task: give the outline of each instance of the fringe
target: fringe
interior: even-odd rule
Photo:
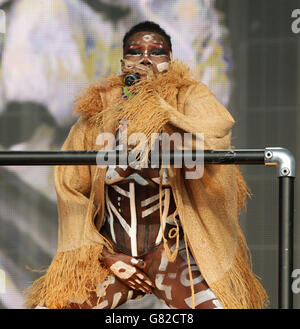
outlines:
[[[243,176],[240,170],[240,166],[239,165],[235,165],[234,168],[235,168],[235,172],[237,184],[237,191],[239,216],[242,210],[246,211],[247,207],[247,197],[249,197],[249,199],[252,199],[252,193]]]
[[[23,292],[26,299],[25,306],[29,308],[34,308],[38,305],[53,309],[68,308],[72,302],[81,304],[84,301],[89,302],[90,292],[95,292],[98,285],[105,280],[110,271],[100,263],[99,259],[103,246],[94,244],[96,245],[85,245],[78,249],[62,252],[58,252],[55,256],[45,275],[34,281],[32,285]]]
[[[251,268],[250,255],[246,242],[241,230],[239,230],[239,243],[232,266],[228,272],[224,275],[222,279],[209,285],[225,309],[259,309],[266,308],[269,303],[268,295],[256,276],[254,274]],[[230,291],[233,293],[228,293]]]
[[[112,75],[106,79],[104,78],[95,83],[88,87],[79,95],[75,96],[74,100],[73,113],[75,115],[79,114],[83,117],[88,119],[96,115],[103,110],[103,105],[101,97],[101,92],[108,92],[117,86],[121,87],[123,86],[123,82],[120,76]]]
[[[192,73],[186,65],[179,60],[175,60],[171,63],[168,71],[155,77],[153,73],[149,72],[149,79],[140,81],[132,86],[128,87],[128,91],[135,96],[125,100],[121,97],[112,104],[104,108],[100,106],[97,113],[89,96],[86,94],[86,100],[81,101],[85,109],[79,110],[79,112],[87,111],[89,104],[91,104],[90,116],[89,121],[96,126],[101,126],[105,123],[113,123],[118,122],[123,119],[129,120],[127,131],[127,137],[134,133],[142,133],[146,137],[145,141],[141,142],[138,146],[137,152],[141,150],[145,150],[140,156],[140,162],[142,163],[147,160],[149,152],[153,144],[152,134],[160,133],[169,120],[169,112],[165,110],[161,103],[161,98],[170,103],[176,99],[178,91],[182,86],[189,85],[197,81],[192,77]]]

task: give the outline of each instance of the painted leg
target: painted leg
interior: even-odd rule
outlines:
[[[89,303],[85,301],[81,304],[76,303],[72,303],[70,306],[71,309],[113,309],[121,305],[127,301],[127,300],[140,298],[144,296],[144,293],[131,289],[126,285],[119,280],[115,275],[111,274],[107,278],[97,289],[97,295],[95,292],[91,293],[91,298],[90,296]]]
[[[169,262],[166,256],[163,246],[160,246],[156,251],[152,259],[144,259],[148,264],[145,271],[155,284],[156,288],[153,289],[153,293],[162,301],[166,303],[171,308],[178,308],[183,309],[192,308],[192,300],[191,285],[189,277],[189,272],[185,246],[183,238],[181,238],[180,242],[178,255],[174,263]],[[201,309],[222,308],[222,306],[203,278],[190,252],[189,255],[194,286],[195,304],[195,309]],[[172,252],[175,248],[175,244],[171,248]],[[171,244],[169,241],[169,248]]]

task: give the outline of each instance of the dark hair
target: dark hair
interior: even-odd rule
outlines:
[[[139,23],[131,28],[124,36],[123,41],[123,51],[125,48],[126,43],[130,37],[134,34],[138,32],[145,32],[143,31],[155,32],[159,34],[164,38],[167,43],[170,50],[171,52],[172,50],[172,45],[170,36],[165,32],[165,30],[160,27],[160,25],[154,22],[150,21],[146,21]]]

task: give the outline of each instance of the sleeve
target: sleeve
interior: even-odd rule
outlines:
[[[81,237],[79,232],[83,232],[85,219],[89,203],[89,198],[91,187],[91,178],[90,167],[87,165],[61,165],[55,167],[55,187],[57,195],[57,200],[59,227],[58,242],[58,249],[69,249],[79,247]],[[75,125],[71,129],[67,138],[62,146],[61,150],[87,150],[88,148],[83,120],[79,119]]]
[[[162,104],[169,112],[169,124],[186,132],[194,134],[199,133],[204,135],[204,149],[228,149],[230,146],[231,134],[231,130],[235,122],[232,116],[226,108],[217,100],[215,96],[208,87],[201,83],[198,83],[188,88],[186,92],[183,108],[183,113],[172,107],[163,100],[161,100]]]
[[[33,282],[31,286],[26,290],[26,306],[31,308],[39,305],[43,305],[48,308],[70,308],[72,303],[82,303],[82,301],[88,300],[92,291],[96,292],[100,284],[105,281],[109,272],[105,266],[98,260],[105,244],[104,240],[97,230],[92,224],[92,218],[96,211],[92,196],[91,179],[95,174],[90,171],[91,166],[85,165],[62,165],[55,167],[55,186],[57,194],[58,212],[58,247],[57,252],[52,261],[45,274]],[[72,127],[67,138],[60,150],[88,150],[93,145],[92,140],[91,131],[85,119],[79,119],[76,124]]]
[[[163,100],[161,100],[169,114],[169,124],[171,127],[171,132],[178,131],[192,133],[194,137],[198,133],[203,134],[204,150],[232,149],[231,139],[232,128],[236,122],[230,113],[216,98],[210,89],[202,83],[198,83],[189,87],[185,95],[182,106],[183,113],[172,107]],[[217,173],[220,173],[222,177],[229,176],[237,183],[238,192],[237,197],[238,209],[246,208],[246,200],[247,196],[251,197],[251,193],[243,177],[239,165],[216,165],[218,166],[207,164],[205,167],[206,169],[204,173],[199,174],[203,181],[212,182]],[[193,139],[192,149],[197,149],[197,143],[195,147],[195,137]],[[190,169],[184,166],[185,172],[194,170],[194,168]],[[230,175],[224,171],[231,171],[235,172]],[[190,177],[198,178],[198,175],[193,176],[193,172]]]

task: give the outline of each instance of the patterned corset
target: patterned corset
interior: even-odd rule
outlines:
[[[168,224],[174,225],[173,217],[176,207],[171,188],[168,182],[168,168],[163,168],[162,191],[162,229],[160,222],[159,189],[160,174],[159,169],[145,168],[135,169],[128,166],[109,166],[106,175],[106,199],[105,222],[100,232],[109,239],[118,250],[129,255],[138,256],[146,253],[150,251],[162,242],[162,233]],[[117,144],[116,149],[118,149],[118,142],[122,131],[119,129],[116,136]]]

